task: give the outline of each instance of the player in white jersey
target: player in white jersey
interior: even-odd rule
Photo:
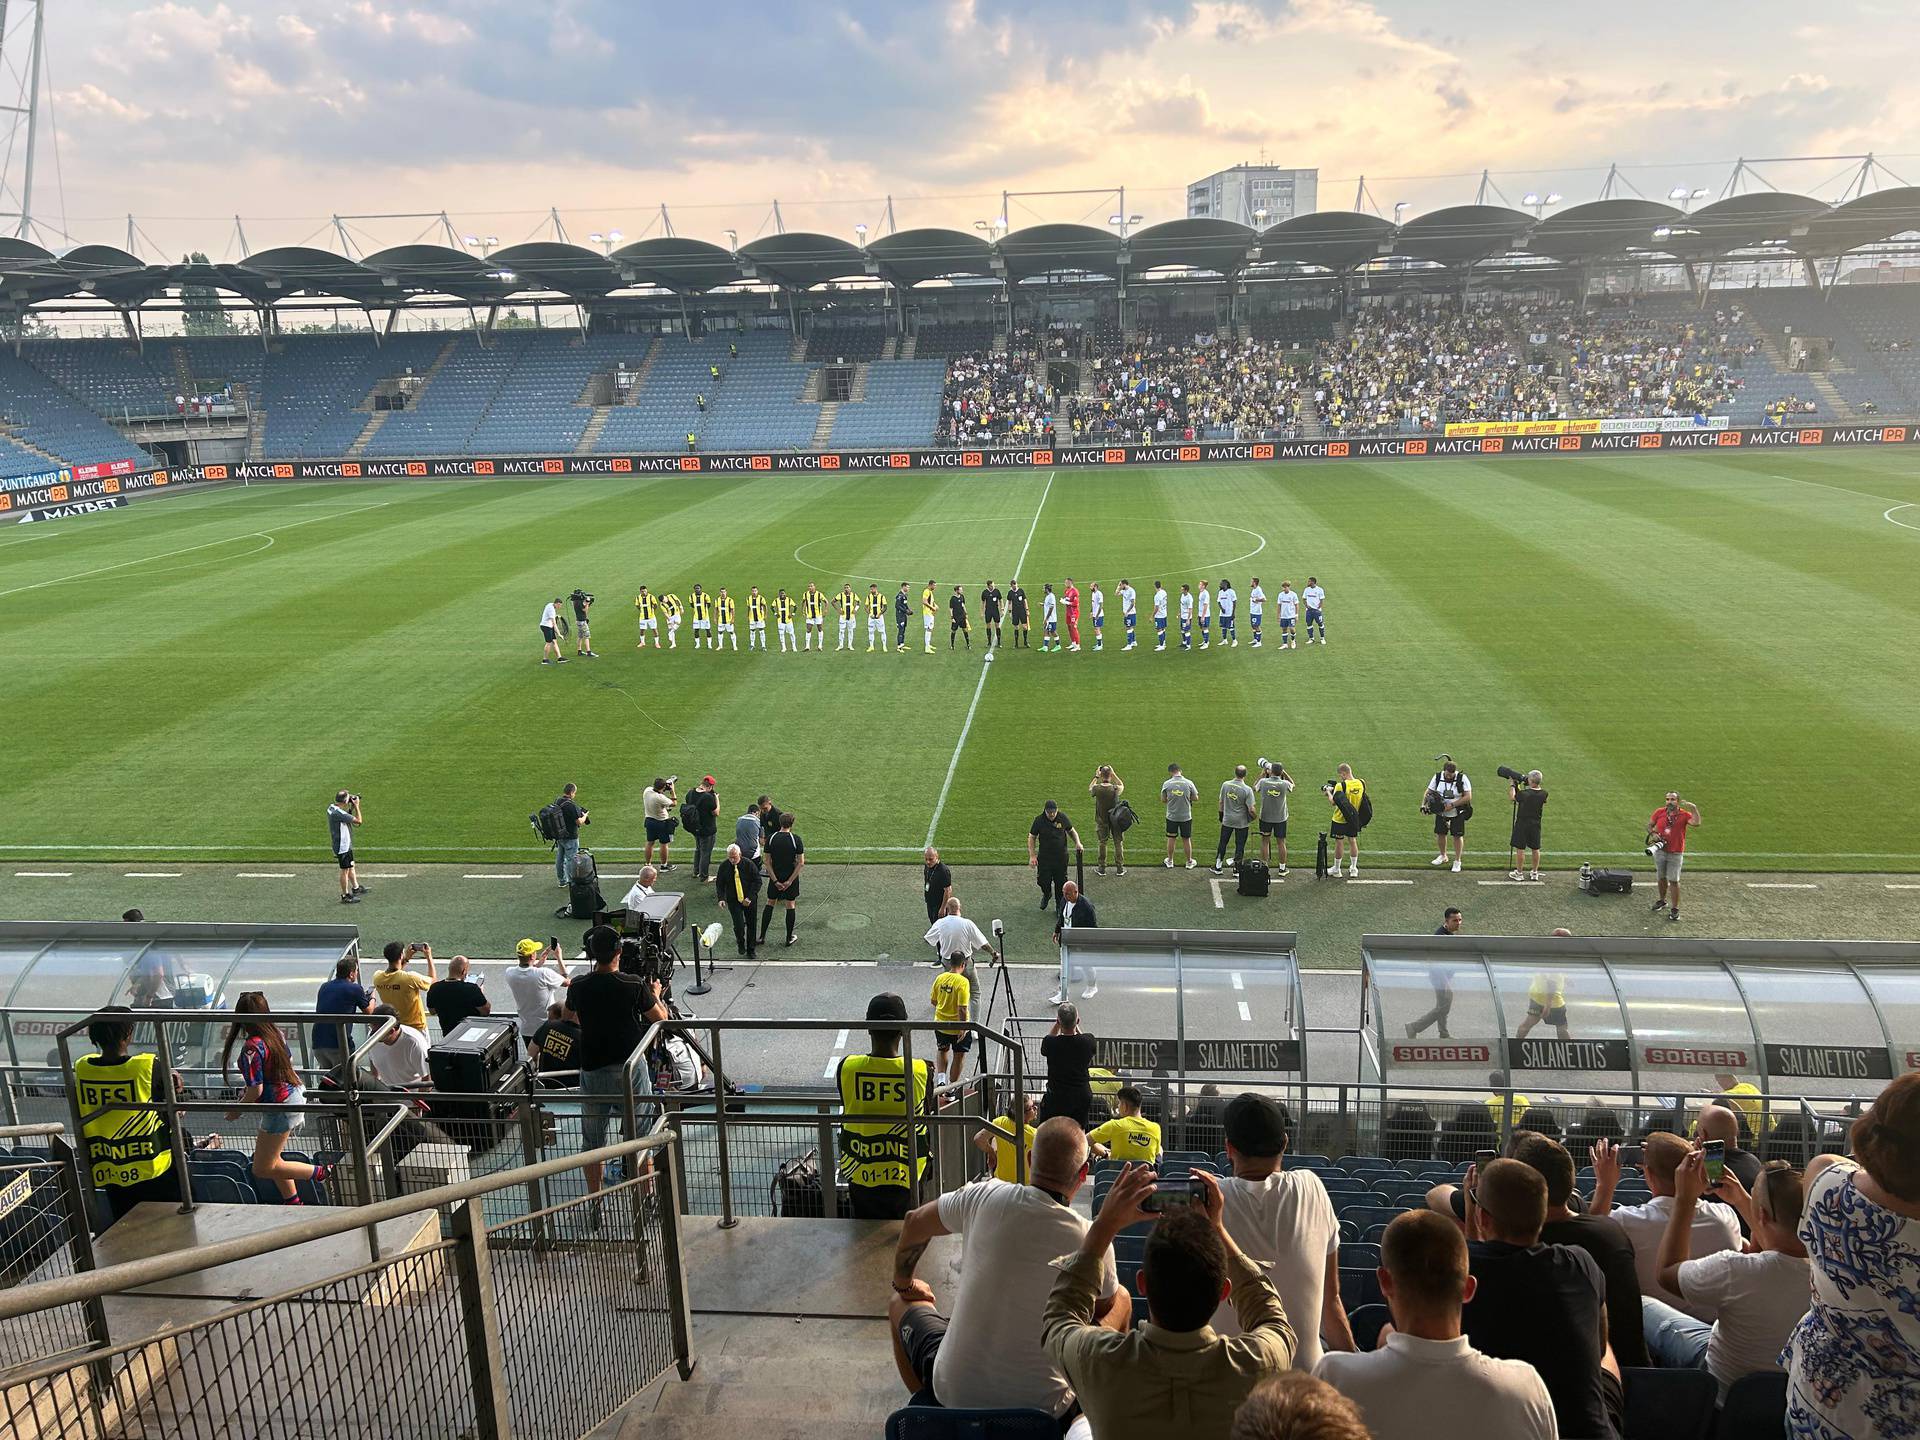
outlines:
[[[1043,653],[1053,653],[1059,649],[1058,624],[1058,599],[1050,582],[1043,584],[1042,611],[1043,633]]]
[[[1161,581],[1156,580],[1153,599],[1153,617],[1156,629],[1156,651],[1163,651],[1166,647],[1166,637],[1168,621],[1168,596]]]
[[[1213,604],[1213,598],[1207,582],[1203,580],[1199,584],[1196,607],[1201,639],[1200,649],[1205,650],[1210,648],[1210,632]]]
[[[1104,610],[1104,597],[1097,581],[1090,584],[1089,608],[1094,634],[1094,650],[1099,653],[1103,648]]]
[[[1190,586],[1184,582],[1181,587],[1179,602],[1179,619],[1181,635],[1181,650],[1190,650],[1192,646],[1194,599]]]
[[[543,637],[542,664],[567,663],[568,658],[562,652],[558,639],[560,622],[560,597],[543,606],[539,627]]]
[[[1295,623],[1299,598],[1291,589],[1288,582],[1282,580],[1279,592],[1275,598],[1281,633],[1277,648],[1296,649]]]
[[[1308,584],[1302,594],[1306,609],[1306,627],[1308,644],[1314,643],[1314,631],[1318,629],[1320,643],[1324,646],[1326,642],[1323,613],[1324,609],[1325,593],[1314,576],[1309,576]]]
[[[1123,578],[1117,590],[1126,637],[1125,649],[1130,650],[1135,648],[1136,604],[1136,593],[1127,580]]]
[[[1225,646],[1237,647],[1237,634],[1235,616],[1238,598],[1230,579],[1222,577],[1217,594],[1221,642]]]
[[[1261,648],[1263,643],[1261,631],[1266,595],[1257,576],[1252,578],[1248,597],[1248,611],[1252,635],[1251,648]]]

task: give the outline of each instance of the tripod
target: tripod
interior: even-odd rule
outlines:
[[[982,1027],[992,1030],[995,1016],[1004,996],[1006,1017],[1017,1020],[1020,1013],[1010,974],[1007,968],[1004,955],[1005,939],[1003,930],[995,933],[1000,946],[991,958],[992,978],[986,1003],[981,1018]],[[990,1065],[984,1044],[977,1058],[976,1074],[984,1074]]]

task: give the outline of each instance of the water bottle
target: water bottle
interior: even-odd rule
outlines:
[[[1590,892],[1592,884],[1592,867],[1590,862],[1582,862],[1579,873],[1579,888],[1584,892]]]

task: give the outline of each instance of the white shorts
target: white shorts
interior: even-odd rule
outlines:
[[[643,632],[650,631],[654,631],[659,628],[657,620],[647,619],[643,619],[638,621],[639,630]]]
[[[731,623],[721,623],[718,627],[718,633],[725,634],[735,634],[735,626]]]
[[[692,627],[695,632],[707,631],[711,629],[711,621],[696,620],[692,622]]]
[[[808,628],[824,628],[824,617],[814,617],[806,620],[806,624]]]
[[[767,624],[763,621],[750,622],[750,630],[764,632]]]
[[[676,632],[681,624],[681,620],[677,617],[668,617],[666,624],[669,633]]]
[[[795,629],[793,622],[788,621],[778,623],[778,632],[782,635],[790,637],[794,635]]]

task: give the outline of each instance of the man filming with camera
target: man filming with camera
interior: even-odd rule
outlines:
[[[591,648],[590,635],[589,611],[594,602],[594,596],[577,587],[569,596],[574,614],[576,635],[576,655],[583,658],[599,658]]]
[[[1438,867],[1448,863],[1449,838],[1452,843],[1451,869],[1456,874],[1462,870],[1465,826],[1472,813],[1472,793],[1470,780],[1448,755],[1437,756],[1443,767],[1431,777],[1421,809],[1433,817],[1437,853],[1429,863]]]
[[[358,903],[368,890],[358,882],[353,845],[353,828],[363,823],[360,795],[341,789],[327,811],[331,847],[339,868],[341,903]]]
[[[1507,878],[1516,881],[1526,879],[1537,882],[1541,880],[1540,863],[1542,814],[1547,797],[1542,774],[1537,768],[1523,774],[1509,767],[1500,766],[1497,773],[1509,782],[1510,799],[1514,806],[1513,825],[1510,839],[1513,867]],[[1522,866],[1528,852],[1532,855],[1530,869]]]
[[[1657,896],[1651,908],[1656,913],[1664,906],[1668,908],[1668,921],[1678,922],[1680,914],[1680,879],[1688,830],[1701,826],[1702,820],[1698,805],[1682,800],[1678,792],[1667,792],[1663,807],[1655,810],[1649,818],[1647,852],[1654,859],[1657,882]]]

